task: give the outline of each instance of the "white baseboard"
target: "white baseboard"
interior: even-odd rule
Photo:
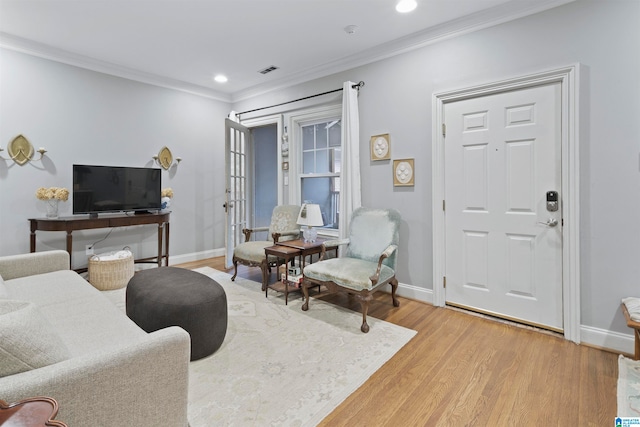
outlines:
[[[407,284],[399,283],[396,293],[399,296],[431,304],[433,304],[433,292],[431,289],[427,289]]]
[[[580,339],[581,343],[591,345],[595,347],[609,350],[618,353],[634,354],[635,350],[635,343],[633,334],[625,334],[613,331],[581,325],[580,330]],[[411,285],[399,283],[397,295],[408,298],[428,303],[433,304],[433,290],[422,288]]]
[[[216,249],[186,254],[175,255],[171,255],[169,259],[170,261],[170,265],[174,265],[189,262],[215,257],[224,256],[225,254],[225,249],[223,248]]]
[[[634,334],[625,334],[608,330],[581,325],[580,330],[580,342],[591,345],[595,347],[606,349],[616,352],[630,354],[634,354],[635,349]],[[397,295],[402,297],[433,304],[433,290],[403,283],[399,283],[397,291]],[[187,254],[175,255],[170,256],[170,265],[185,263],[214,257],[225,256],[225,248],[215,249]]]
[[[635,343],[633,334],[624,334],[617,332],[581,325],[580,330],[581,342],[601,348],[609,349],[609,350],[620,353],[634,354],[635,350]]]

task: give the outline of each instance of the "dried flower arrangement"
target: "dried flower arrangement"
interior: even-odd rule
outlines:
[[[166,188],[161,190],[161,197],[164,197],[173,198],[174,194],[172,188]]]
[[[63,187],[53,187],[47,188],[41,187],[37,189],[36,194],[37,199],[42,200],[50,200],[55,199],[63,201],[67,201],[69,197],[69,190]]]

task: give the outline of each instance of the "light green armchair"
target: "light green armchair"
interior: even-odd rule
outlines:
[[[292,240],[298,238],[300,234],[300,226],[296,223],[300,210],[300,206],[294,205],[282,205],[275,207],[272,214],[271,223],[269,227],[258,227],[250,229],[242,229],[245,236],[245,242],[238,245],[234,248],[233,260],[234,268],[234,274],[230,280],[235,280],[237,273],[237,263],[249,266],[259,266],[262,271],[262,291],[266,290],[270,266],[276,263],[276,258],[271,256],[267,259],[264,248],[274,245],[278,241]],[[268,231],[267,241],[250,241],[252,234],[260,231]]]
[[[399,239],[400,215],[395,209],[380,209],[360,208],[353,212],[347,239],[326,241],[323,245],[320,261],[304,267],[302,287],[305,300],[301,310],[307,311],[309,307],[309,286],[325,285],[330,292],[346,292],[355,295],[361,303],[363,319],[361,330],[365,333],[370,330],[366,320],[368,309],[373,293],[384,285],[390,284],[392,288],[392,300],[395,307],[400,306],[396,294],[398,282],[395,276],[397,247]],[[324,260],[325,248],[343,244],[348,244],[345,256]]]

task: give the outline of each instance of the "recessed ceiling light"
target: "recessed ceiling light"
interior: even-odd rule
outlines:
[[[412,11],[417,7],[417,3],[416,0],[399,0],[396,6],[396,11],[400,13],[407,13]]]
[[[214,80],[219,83],[225,83],[229,80],[228,79],[225,75],[219,74],[214,77]]]

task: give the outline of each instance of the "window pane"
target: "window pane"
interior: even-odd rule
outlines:
[[[302,128],[303,150],[313,150],[315,147],[315,126],[303,126]]]
[[[317,150],[316,153],[316,168],[315,173],[323,173],[330,172],[329,167],[329,150]]]
[[[330,152],[331,156],[330,155],[331,168],[330,172],[339,173],[341,172],[341,149],[339,148],[332,148]]]
[[[338,205],[339,193],[332,188],[336,178],[326,177],[321,178],[302,178],[302,199],[304,203],[312,203],[319,204],[321,209],[325,228],[338,229]]]
[[[314,173],[315,171],[315,160],[314,151],[303,152],[303,173],[307,174],[308,173]]]
[[[323,124],[316,125],[316,149],[322,148],[326,148],[328,144],[328,134],[327,127],[329,123],[321,123]]]
[[[334,147],[339,147],[341,144],[341,123],[339,120],[335,125],[329,128],[329,146]]]

